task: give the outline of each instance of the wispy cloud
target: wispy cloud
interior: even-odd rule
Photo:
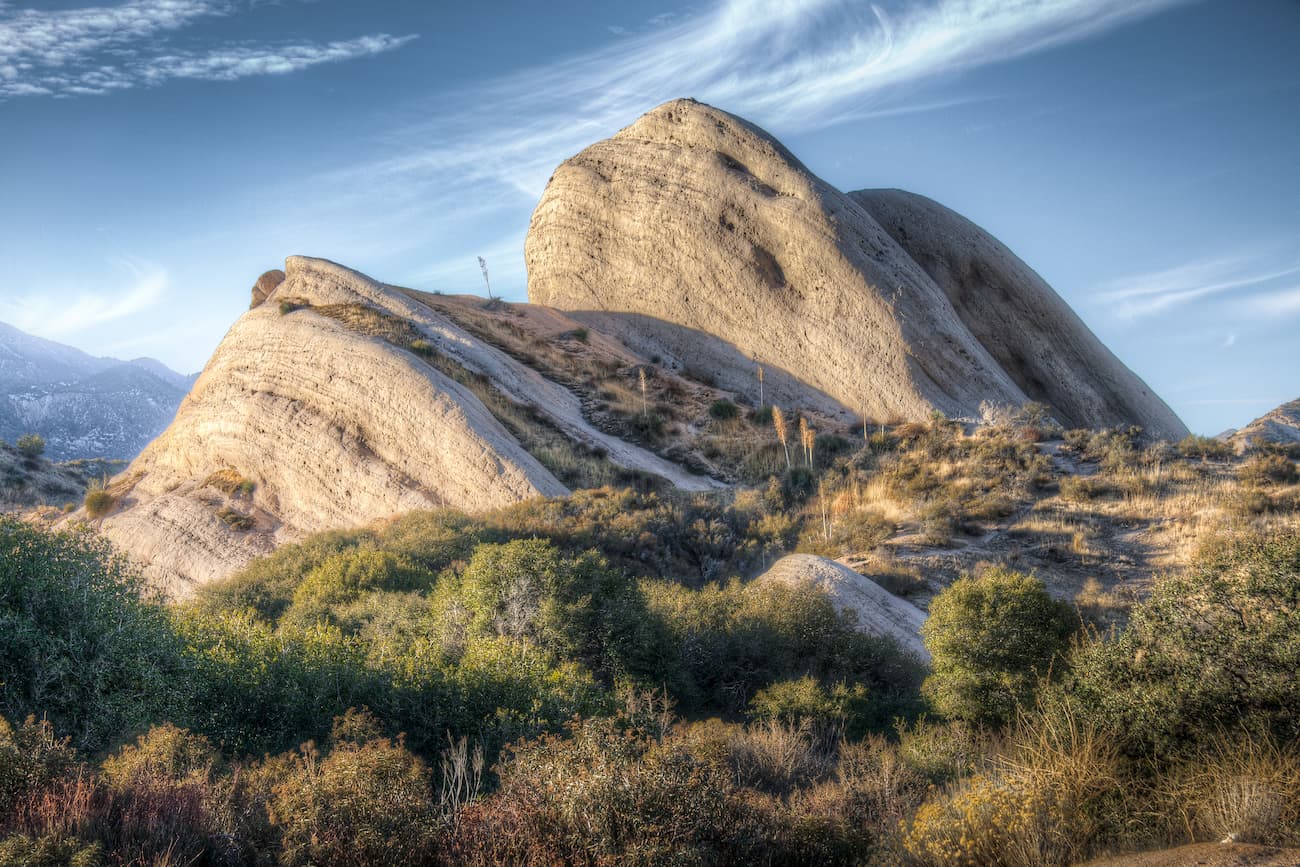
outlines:
[[[130,0],[120,5],[59,10],[11,9],[0,3],[0,100],[22,96],[73,96],[98,95],[139,86],[153,86],[178,78],[230,81],[248,76],[290,73],[320,64],[343,61],[393,50],[412,40],[414,36],[369,35],[339,42],[243,43],[200,50],[170,51],[166,36],[207,17],[230,15],[244,7],[238,0]]]
[[[437,105],[437,146],[427,146],[434,125],[415,126],[404,137],[423,144],[364,170],[382,175],[436,175],[469,169],[469,178],[500,180],[534,197],[556,163],[600,135],[610,134],[653,105],[680,96],[694,96],[782,131],[810,129],[883,111],[897,111],[910,97],[907,87],[928,78],[1018,57],[1085,37],[1177,4],[1180,0],[936,0],[890,7],[838,0],[726,0],[704,13],[679,20],[657,16],[645,32],[599,50],[504,78]]]
[[[0,298],[0,320],[8,322],[22,330],[49,338],[63,338],[103,324],[130,317],[155,307],[165,299],[169,283],[167,272],[158,266],[126,261],[121,267],[128,282],[126,286],[117,291],[46,292],[13,298]]]
[[[1300,285],[1278,291],[1260,295],[1251,299],[1248,305],[1251,311],[1257,315],[1264,317],[1286,317],[1300,315]]]
[[[350,194],[365,199],[382,190],[386,215],[419,217],[456,210],[467,201],[492,200],[505,213],[535,202],[555,166],[590,143],[613,133],[656,104],[675,97],[693,96],[746,117],[784,136],[852,119],[953,106],[954,100],[918,100],[915,90],[924,81],[1032,53],[1086,37],[1178,4],[1183,0],[941,0],[866,4],[852,0],[723,0],[694,13],[645,22],[638,30],[619,33],[606,47],[455,92],[439,94],[409,113],[434,120],[400,126],[385,135],[381,157],[358,161],[322,180],[339,202]]]
[[[1276,293],[1276,283],[1300,275],[1300,262],[1293,253],[1288,254],[1262,248],[1199,260],[1160,270],[1127,276],[1104,283],[1093,290],[1094,297],[1108,303],[1117,319],[1133,321],[1161,314],[1206,298],[1229,295],[1246,299],[1235,308],[1240,313],[1286,312],[1291,304],[1300,303],[1287,291]],[[1235,343],[1235,336],[1225,343],[1225,349]]]

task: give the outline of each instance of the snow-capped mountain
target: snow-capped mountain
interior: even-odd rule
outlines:
[[[82,458],[132,459],[169,424],[194,379],[176,373],[155,359],[143,358],[131,361],[94,357],[75,348],[30,335],[0,322],[0,437],[11,443],[24,434],[37,433],[46,439],[46,455],[55,461]]]

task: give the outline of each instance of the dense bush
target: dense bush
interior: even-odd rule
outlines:
[[[950,717],[997,726],[1010,721],[1018,708],[1031,705],[1039,679],[1049,674],[1058,657],[1065,651],[1077,621],[1069,606],[1050,597],[1039,579],[999,567],[979,577],[961,578],[933,598],[922,634],[927,648],[932,654],[932,671],[922,690],[939,712]]]
[[[311,743],[281,765],[268,805],[270,823],[280,831],[280,865],[431,864],[438,863],[438,844],[443,818],[434,794],[430,768],[398,742],[382,736],[378,722],[367,714],[351,712],[335,721],[329,752],[324,755]]]
[[[727,585],[691,591],[670,585],[647,582],[645,586],[651,612],[667,626],[685,681],[676,694],[687,710],[735,713],[743,711],[758,691],[778,681],[811,677],[827,690],[842,682],[849,688],[866,687],[868,700],[846,703],[847,724],[853,733],[885,728],[900,716],[910,716],[917,711],[916,692],[922,673],[921,664],[888,639],[859,633],[853,614],[837,612],[826,596],[798,588],[775,585]]]
[[[1189,458],[1197,458],[1209,460],[1224,460],[1233,456],[1234,452],[1233,448],[1229,443],[1215,438],[1190,434],[1177,444],[1176,448],[1179,454]]]
[[[739,409],[735,403],[725,399],[721,399],[713,402],[710,406],[709,411],[710,416],[717,420],[729,420],[738,417],[739,413]]]
[[[28,434],[18,438],[15,445],[19,452],[25,457],[29,459],[35,459],[43,455],[46,447],[46,442],[43,437],[37,434]]]
[[[116,504],[116,500],[111,493],[101,488],[93,488],[87,491],[84,500],[84,505],[88,518],[97,519],[104,517],[110,513]]]
[[[1239,479],[1246,484],[1260,487],[1293,484],[1300,479],[1300,474],[1294,461],[1280,454],[1274,453],[1262,453],[1251,457],[1238,470]]]
[[[120,734],[147,723],[169,709],[176,697],[180,652],[163,609],[143,599],[139,576],[103,541],[86,531],[49,532],[16,520],[0,518],[0,712],[14,720],[33,714],[47,717],[60,734],[70,735],[79,748],[98,748]]]
[[[1300,536],[1290,534],[1236,541],[1206,551],[1191,570],[1159,579],[1148,599],[1135,607],[1128,626],[1115,641],[1089,641],[1074,655],[1070,688],[1098,726],[1105,726],[1134,754],[1179,755],[1222,733],[1270,734],[1284,744],[1300,737],[1300,683],[1294,675],[1300,665]]]

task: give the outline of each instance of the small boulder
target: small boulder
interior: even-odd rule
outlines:
[[[252,295],[250,309],[254,309],[264,303],[275,290],[286,278],[285,271],[274,269],[266,272],[259,277],[252,289]]]

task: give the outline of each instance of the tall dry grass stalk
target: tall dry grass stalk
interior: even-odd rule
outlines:
[[[779,406],[773,406],[772,411],[772,418],[775,431],[779,441],[784,448],[788,471],[793,468],[790,457],[788,440],[789,436],[789,430],[787,421],[783,412]]]

